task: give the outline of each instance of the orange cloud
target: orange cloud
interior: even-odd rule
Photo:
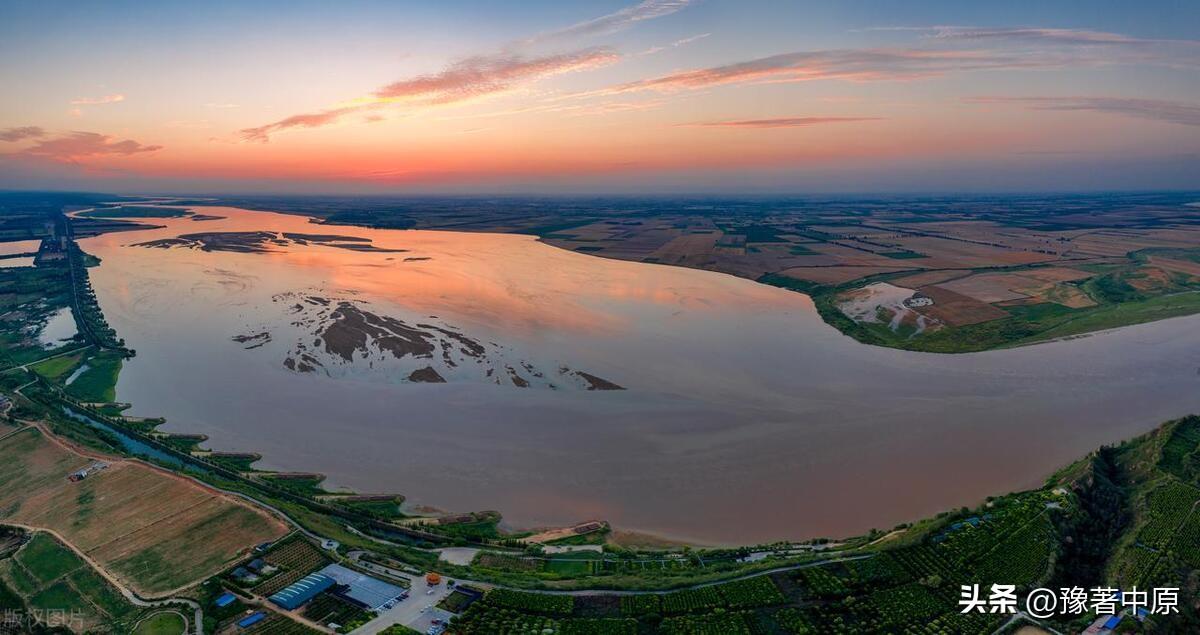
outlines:
[[[490,56],[475,56],[455,63],[439,73],[421,76],[392,83],[378,90],[364,103],[293,116],[262,126],[244,129],[240,133],[245,140],[267,142],[271,134],[293,128],[311,128],[324,126],[336,122],[346,115],[395,103],[405,103],[428,106],[453,104],[504,92],[522,84],[530,83],[556,75],[589,69],[613,63],[620,58],[616,53],[606,48],[591,48],[575,52],[531,58],[509,53]]]

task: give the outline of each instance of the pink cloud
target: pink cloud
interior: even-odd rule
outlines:
[[[866,81],[912,79],[937,76],[952,72],[1027,68],[1046,68],[1058,65],[1060,61],[1053,58],[1026,56],[1016,53],[990,53],[971,51],[945,51],[914,49],[847,49],[789,53],[780,54],[727,65],[681,72],[620,85],[602,92],[614,93],[653,90],[666,92],[728,84],[754,82],[794,82],[832,79]]]
[[[456,63],[439,73],[396,82],[377,90],[374,94],[377,98],[388,100],[416,99],[432,103],[450,103],[467,100],[482,95],[504,91],[519,83],[610,64],[620,59],[616,53],[607,48],[593,48],[575,52],[529,59],[511,54],[472,57]]]
[[[425,75],[392,83],[379,89],[364,103],[291,116],[269,124],[241,130],[241,135],[244,140],[265,142],[276,132],[296,128],[313,128],[332,124],[349,114],[383,107],[388,104],[399,103],[424,106],[449,105],[505,92],[518,86],[561,74],[585,70],[613,63],[620,57],[608,48],[591,48],[575,52],[530,58],[508,53],[490,56],[477,56],[460,61],[435,74]]]
[[[678,72],[616,86],[599,92],[613,93],[650,90],[666,92],[737,83],[831,80],[869,81],[921,79],[971,71],[1032,70],[1113,65],[1146,65],[1183,68],[1200,67],[1200,41],[1139,39],[1113,33],[1069,29],[944,27],[899,27],[885,30],[928,32],[920,47],[837,49],[790,52],[718,66]]]
[[[59,137],[38,141],[35,145],[15,153],[23,156],[43,158],[62,163],[70,163],[83,159],[105,156],[126,156],[160,150],[162,145],[145,145],[133,140],[117,140],[112,136],[91,132],[76,131]]]

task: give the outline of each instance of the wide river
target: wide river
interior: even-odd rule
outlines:
[[[167,417],[166,430],[204,433],[213,449],[261,452],[263,468],[324,472],[332,485],[405,494],[411,502],[449,510],[499,509],[513,527],[545,526],[599,518],[619,527],[705,543],[744,543],[851,534],[912,520],[1013,490],[1037,486],[1054,470],[1099,446],[1147,431],[1167,419],[1200,410],[1200,317],[1181,318],[1026,348],[962,355],[922,354],[862,345],[824,324],[805,295],[711,272],[611,260],[552,248],[529,236],[431,231],[398,231],[315,225],[303,217],[215,207],[195,209],[219,220],[153,219],[166,228],[106,235],[81,241],[84,249],[103,259],[91,278],[109,322],[137,353],[121,373],[117,399],[134,404],[129,414]],[[407,382],[414,360],[344,360],[324,354],[317,372],[301,373],[283,367],[298,347],[320,348],[303,317],[315,297],[347,302],[408,323],[431,322],[488,344],[490,359],[473,362],[501,373],[433,364],[448,383]],[[374,249],[348,249],[341,243],[277,240],[266,254],[133,245],[194,232],[296,232],[369,238]],[[628,388],[622,391],[586,391],[552,379],[562,366],[583,371]],[[523,362],[549,375],[525,388],[496,379]]]

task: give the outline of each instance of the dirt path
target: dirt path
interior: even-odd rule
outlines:
[[[88,459],[105,461],[111,464],[129,463],[151,470],[162,476],[168,477],[198,488],[212,496],[250,510],[260,515],[279,527],[282,534],[289,524],[275,514],[265,509],[260,505],[249,504],[239,497],[191,478],[138,459],[110,454],[81,446],[56,435],[42,422],[22,421],[28,424],[23,430],[33,427],[40,431],[45,439],[66,451]],[[164,592],[146,595],[150,599],[174,596],[194,586],[203,580],[197,580],[190,583]],[[52,533],[66,544],[70,544],[59,534],[52,529],[40,527],[27,527],[30,529],[46,531]],[[7,524],[20,525],[4,521]],[[94,562],[90,557],[88,562]]]
[[[7,521],[0,524],[19,528],[27,531],[48,533],[78,556],[114,587],[132,604],[136,606],[146,608],[176,604],[184,604],[192,608],[195,614],[195,627],[194,632],[198,635],[203,634],[202,607],[196,602],[187,598],[174,597],[152,600],[146,600],[141,598],[101,565],[55,530]]]
[[[65,450],[89,459],[100,460],[111,463],[133,463],[149,469],[159,474],[201,489],[233,504],[248,508],[283,527],[289,524],[281,517],[282,513],[273,508],[268,508],[261,504],[247,504],[248,498],[212,486],[196,479],[142,460],[138,458],[111,454],[82,446],[57,436],[43,422],[22,421],[42,432],[45,438]],[[177,589],[168,593],[175,593],[183,589]],[[268,509],[276,513],[271,513]]]
[[[27,425],[22,425],[9,432],[0,435],[0,442],[8,438],[24,431],[30,427]],[[18,421],[18,423],[26,423],[22,421]]]

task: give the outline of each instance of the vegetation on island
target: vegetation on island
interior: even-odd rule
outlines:
[[[912,322],[901,322],[897,328],[890,327],[891,313],[873,321],[857,321],[847,316],[839,306],[845,294],[872,284],[897,280],[912,272],[875,275],[839,285],[818,285],[775,274],[768,274],[759,278],[759,282],[806,293],[811,297],[818,312],[825,321],[842,332],[865,344],[918,351],[945,353],[966,353],[1024,345],[1103,330],[1193,314],[1200,312],[1200,276],[1174,274],[1152,289],[1139,289],[1128,282],[1143,275],[1136,265],[1108,268],[1104,275],[1073,286],[1081,294],[1092,301],[1090,306],[1073,308],[1053,303],[1024,304],[1000,307],[1003,316],[982,322],[921,331]],[[973,269],[977,273],[1014,270],[1013,269]],[[1200,249],[1196,249],[1193,257],[1200,257]]]
[[[1004,197],[978,196],[859,198],[784,197],[752,199],[702,198],[512,199],[258,196],[224,198],[227,205],[311,216],[325,224],[466,231],[498,231],[534,235],[553,246],[598,256],[718,271],[809,294],[825,322],[863,343],[919,351],[958,353],[1008,347],[1200,312],[1200,208],[1194,207],[1195,192],[1074,194]],[[892,283],[922,301],[850,317],[840,308],[848,297],[875,283]]]

